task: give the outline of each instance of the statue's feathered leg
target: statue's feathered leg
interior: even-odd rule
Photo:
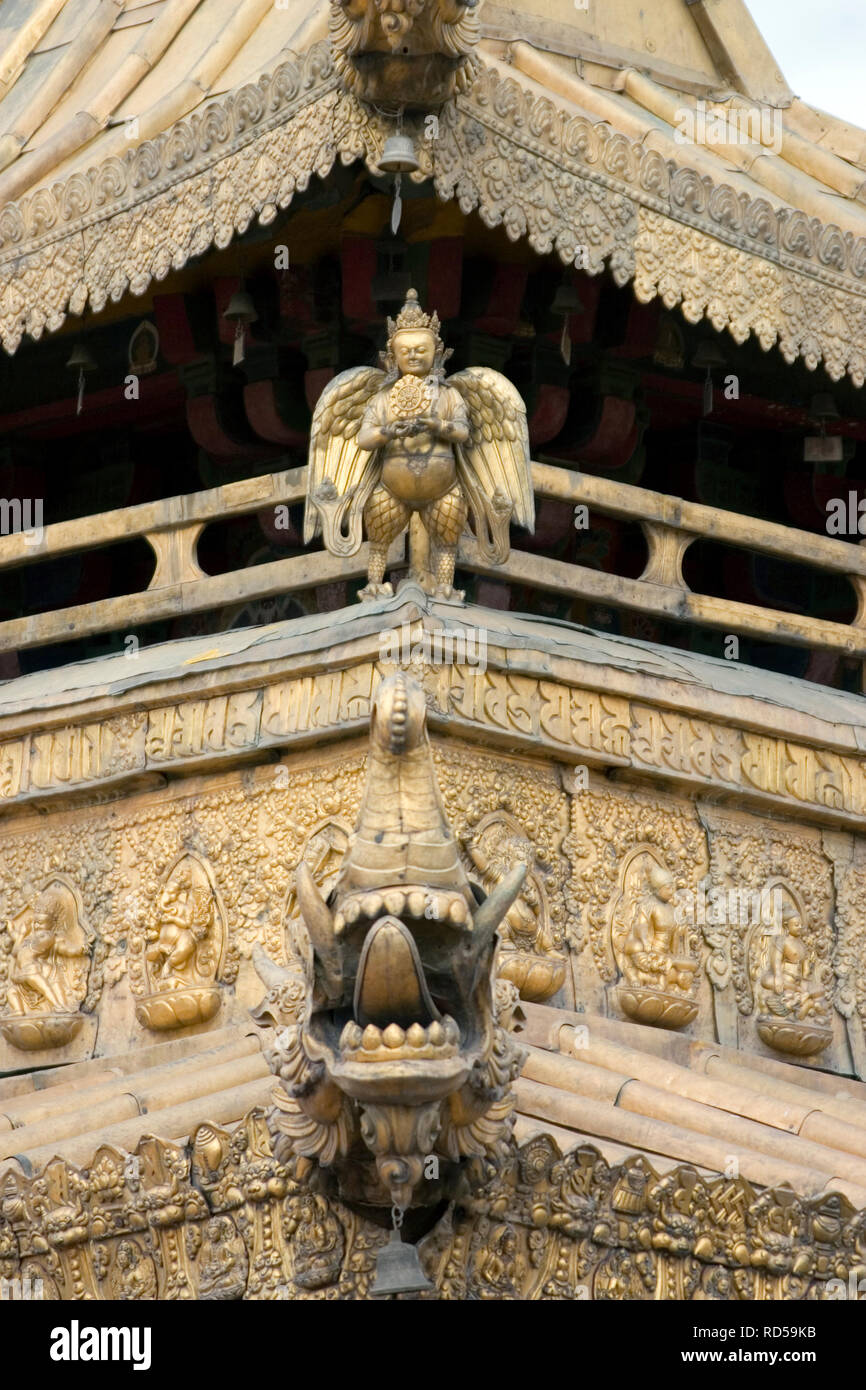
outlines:
[[[373,492],[364,509],[363,516],[370,549],[368,568],[368,583],[357,595],[361,600],[392,596],[393,592],[392,584],[384,582],[388,551],[392,543],[408,525],[411,517],[411,509],[392,495],[386,487],[380,485]]]
[[[458,483],[446,494],[423,509],[422,518],[427,529],[436,544],[437,552],[435,571],[436,584],[435,593],[437,597],[463,599],[463,592],[453,590],[453,582],[457,548],[468,518],[468,503],[462,488]]]

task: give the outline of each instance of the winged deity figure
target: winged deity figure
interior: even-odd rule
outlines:
[[[425,314],[413,289],[396,320],[388,319],[387,351],[381,354],[382,369],[362,365],[339,374],[326,388],[317,403],[312,422],[304,537],[306,544],[321,532],[328,552],[349,557],[360,549],[363,525],[370,544],[367,586],[358,595],[362,600],[390,596],[394,589],[384,578],[390,544],[411,524],[411,574],[438,597],[463,597],[452,589],[458,543],[469,518],[483,561],[502,565],[509,555],[509,525],[513,521],[531,531],[534,526],[534,507],[525,406],[516,388],[501,374],[487,367],[469,368],[446,379],[444,365],[449,355],[441,338],[438,314]]]

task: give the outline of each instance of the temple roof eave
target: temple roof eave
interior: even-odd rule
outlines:
[[[430,180],[438,195],[518,239],[596,274],[608,266],[618,284],[632,283],[641,302],[658,297],[696,323],[703,316],[741,342],[753,333],[765,350],[776,343],[786,360],[824,366],[835,380],[848,373],[858,385],[866,378],[866,218],[862,197],[866,173],[837,154],[829,124],[814,114],[812,140],[800,104],[779,156],[769,149],[678,143],[671,121],[694,97],[673,92],[632,68],[619,73],[618,90],[605,91],[559,66],[555,58],[521,41],[510,46],[510,63],[486,50],[479,79],[439,113],[439,139],[419,142],[422,180]],[[223,247],[255,221],[268,226],[314,175],[325,179],[336,163],[364,162],[375,172],[388,131],[386,119],[340,89],[327,43],[308,24],[302,53],[285,52],[253,81],[215,97],[194,82],[183,101],[165,98],[139,119],[138,142],[131,144],[119,125],[108,126],[39,186],[22,191],[38,151],[13,162],[0,177],[17,196],[0,210],[0,340],[13,353],[26,332],[37,339],[89,305],[94,313],[130,292],[137,294],[211,247]]]

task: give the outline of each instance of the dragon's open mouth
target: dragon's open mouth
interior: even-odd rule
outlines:
[[[309,1024],[312,1040],[329,1053],[335,1080],[353,1094],[394,1086],[397,1079],[424,1073],[431,1085],[450,1083],[467,1071],[486,1035],[489,1021],[480,1014],[474,997],[472,957],[482,944],[472,931],[471,911],[465,894],[449,889],[403,887],[350,895],[334,914],[334,935],[357,964],[345,973],[353,983],[352,995],[314,1012]],[[470,970],[454,972],[455,958]]]
[[[302,1157],[316,1155],[324,1169],[338,1163],[339,1181],[347,1191],[408,1207],[423,1174],[424,1158],[435,1152],[454,1164],[487,1153],[510,1112],[506,1091],[520,1064],[520,1050],[509,1047],[494,1005],[492,974],[499,925],[519,895],[527,871],[523,861],[513,865],[487,895],[466,877],[461,849],[442,808],[426,731],[426,702],[422,688],[401,671],[381,681],[374,702],[365,789],[353,837],[327,899],[303,859],[294,877],[302,921],[291,938],[299,967],[286,975],[300,986],[300,1006],[281,975],[269,988],[268,1010],[292,1019],[278,1034],[274,1055],[286,1095],[280,1100],[280,1127]],[[359,1142],[375,1157],[375,1180],[358,1167]]]

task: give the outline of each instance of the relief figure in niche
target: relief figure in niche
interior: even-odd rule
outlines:
[[[826,1022],[829,1017],[822,983],[815,978],[816,963],[805,939],[805,928],[801,915],[795,907],[787,903],[781,909],[779,931],[768,936],[768,967],[760,978],[766,1004],[770,1011],[801,1019],[812,1017]]]
[[[232,1301],[242,1298],[246,1286],[247,1270],[247,1258],[243,1244],[230,1217],[222,1215],[211,1218],[206,1224],[202,1249],[200,1268],[199,1299],[203,1301]]]
[[[698,1006],[693,996],[698,963],[692,952],[686,923],[681,922],[675,905],[676,887],[674,877],[652,848],[636,850],[626,858],[622,874],[622,889],[613,907],[610,942],[621,979],[615,994],[622,1010],[640,1022],[668,1027],[680,1027],[696,1018]]]
[[[291,1240],[294,1256],[294,1281],[300,1288],[317,1289],[336,1283],[340,1276],[344,1251],[344,1238],[340,1222],[320,1195],[307,1192],[303,1192],[291,1200],[283,1228],[286,1239]]]
[[[522,888],[500,925],[501,948],[497,963],[498,974],[512,982],[525,1000],[541,1002],[553,996],[562,986],[566,972],[566,961],[562,951],[563,931],[553,920],[534,845],[520,825],[509,816],[495,813],[484,818],[475,829],[468,852],[471,863],[481,876],[481,886],[486,894],[490,894],[518,862],[525,864],[527,871]]]
[[[695,960],[686,958],[687,944],[684,940],[684,927],[677,922],[674,905],[675,887],[673,875],[664,867],[651,859],[646,869],[644,892],[633,902],[629,931],[623,945],[623,973],[630,983],[645,985],[658,989],[677,988],[689,990],[696,967]]]
[[[212,977],[215,963],[210,939],[214,923],[214,904],[210,885],[195,884],[191,865],[183,862],[164,888],[159,904],[159,933],[155,942],[148,947],[145,954],[151,968],[151,978],[157,990],[183,988]]]
[[[157,1299],[157,1279],[153,1261],[149,1255],[144,1255],[136,1241],[129,1239],[119,1241],[116,1254],[116,1298],[126,1301],[152,1301]]]
[[[184,855],[171,870],[157,900],[155,912],[146,932],[144,956],[148,995],[137,1004],[137,1016],[147,1027],[159,1030],[175,1028],[205,1021],[215,1015],[221,1003],[217,980],[225,942],[225,924],[217,894],[205,864],[193,855]]]
[[[816,1055],[828,1045],[832,1037],[831,1018],[826,989],[829,967],[819,957],[815,937],[808,929],[805,914],[793,891],[785,885],[777,884],[764,892],[760,926],[753,930],[749,949],[750,975],[753,984],[757,1014],[756,1025],[759,1036],[771,1047],[800,1056]]]
[[[16,1046],[27,1050],[64,1045],[80,1028],[83,1018],[80,1009],[86,995],[93,935],[81,921],[75,894],[67,884],[55,879],[43,888],[33,905],[7,926],[13,944],[6,993],[7,1015],[0,1023],[4,1036]]]

